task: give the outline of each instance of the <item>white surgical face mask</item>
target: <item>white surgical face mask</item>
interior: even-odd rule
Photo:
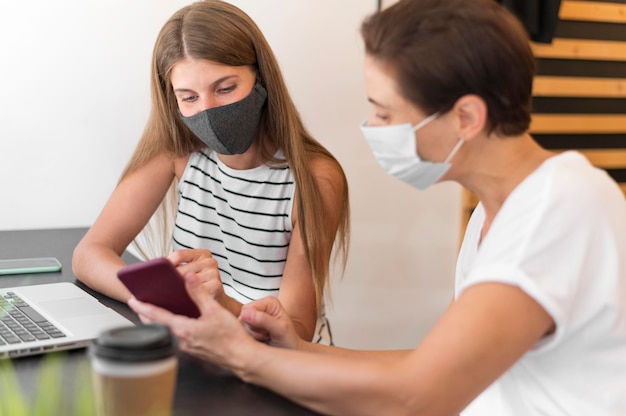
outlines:
[[[422,191],[435,183],[447,172],[451,165],[449,162],[454,156],[464,141],[461,138],[444,162],[432,162],[421,160],[417,154],[415,132],[439,116],[437,113],[430,116],[413,126],[409,123],[395,125],[374,127],[367,126],[365,121],[361,126],[361,130],[375,157],[385,172]]]

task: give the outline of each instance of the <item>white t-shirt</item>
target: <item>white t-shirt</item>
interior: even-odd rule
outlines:
[[[531,416],[535,415],[550,416],[626,416],[626,201],[621,191],[605,172],[594,167],[578,152],[568,151],[547,160],[511,193],[493,221],[489,231],[479,247],[479,239],[485,216],[483,208],[479,203],[469,222],[457,263],[455,294],[456,298],[468,287],[480,282],[501,282],[519,287],[540,304],[552,317],[556,325],[555,333],[541,340],[514,365],[475,400],[461,415],[468,416]]]

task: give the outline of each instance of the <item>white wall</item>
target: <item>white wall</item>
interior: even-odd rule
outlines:
[[[0,110],[0,230],[89,226],[110,194],[143,129],[149,109],[149,62],[154,40],[160,27],[175,10],[191,2],[182,0],[28,1],[7,0],[0,3],[0,76],[2,80]],[[376,0],[231,0],[251,15],[263,30],[278,57],[294,99],[312,133],[336,155],[348,175],[352,208],[352,243],[349,262],[343,280],[334,280],[333,303],[329,308],[337,343],[353,347],[401,348],[414,346],[450,299],[460,211],[460,191],[454,184],[443,184],[421,193],[385,175],[378,167],[359,132],[358,124],[369,114],[361,72],[362,51],[357,28],[363,17],[375,10]]]

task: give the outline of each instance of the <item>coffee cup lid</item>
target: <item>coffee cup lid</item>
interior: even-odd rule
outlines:
[[[140,324],[142,325],[119,327],[110,329],[101,333],[97,338],[93,340],[90,346],[90,353],[98,357],[115,361],[135,362],[155,360],[170,357],[174,352],[174,340],[170,331],[166,326],[154,324]]]

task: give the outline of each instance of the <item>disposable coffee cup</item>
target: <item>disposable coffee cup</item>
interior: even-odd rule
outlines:
[[[90,344],[89,350],[97,416],[171,416],[178,364],[172,335],[167,327],[159,325],[140,325],[110,329],[102,333]]]

